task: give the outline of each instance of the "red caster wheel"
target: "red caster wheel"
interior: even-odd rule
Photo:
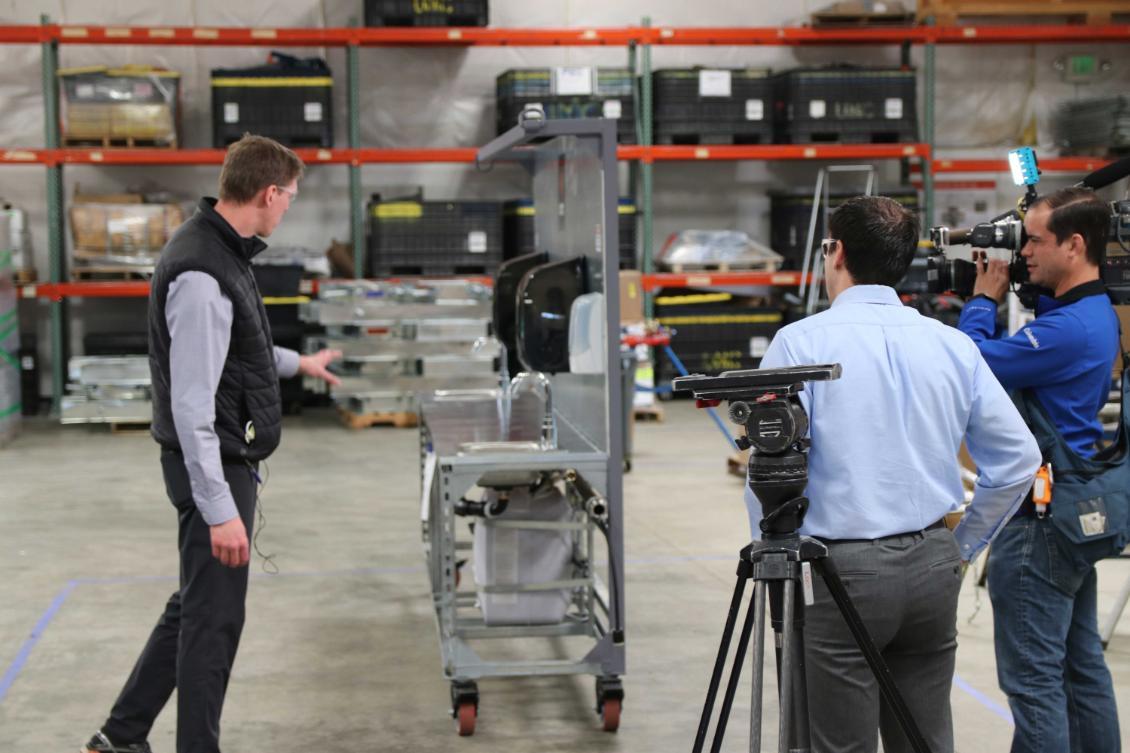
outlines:
[[[468,702],[459,705],[456,718],[457,720],[458,734],[461,736],[470,736],[474,733],[477,716],[477,710],[474,703]]]
[[[620,699],[608,699],[602,704],[601,715],[603,723],[603,730],[607,732],[614,732],[618,730],[622,708]]]

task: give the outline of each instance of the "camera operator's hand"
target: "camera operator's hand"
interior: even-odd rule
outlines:
[[[1002,260],[988,260],[986,251],[974,251],[974,262],[976,266],[976,277],[973,289],[973,296],[984,295],[999,303],[1003,300],[1009,284],[1009,264]]]

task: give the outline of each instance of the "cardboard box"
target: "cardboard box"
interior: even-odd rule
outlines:
[[[642,273],[637,270],[621,270],[619,274],[620,314],[620,321],[622,325],[638,324],[644,322],[644,293],[642,285]]]
[[[69,212],[74,243],[75,257],[87,260],[122,261],[111,257],[138,257],[138,261],[145,259],[151,264],[176,228],[185,220],[180,204],[108,203],[81,202],[72,205]]]

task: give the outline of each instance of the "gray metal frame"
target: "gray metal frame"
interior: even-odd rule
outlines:
[[[431,435],[452,432],[438,421],[430,426],[425,409],[421,426],[421,478],[431,450],[435,447],[434,472],[422,494],[423,538],[437,619],[445,677],[455,682],[505,676],[591,674],[606,678],[621,675],[625,671],[622,464],[624,448],[619,341],[618,198],[615,121],[594,119],[525,122],[478,150],[477,162],[518,161],[528,168],[533,180],[538,244],[554,261],[584,254],[589,258],[589,290],[604,294],[606,359],[603,373],[586,375],[565,373],[550,376],[558,439],[557,448],[535,452],[508,450],[503,439],[498,452],[464,454],[454,451],[449,437]],[[552,584],[580,589],[579,603],[585,619],[538,626],[488,626],[474,612],[475,593],[456,590],[456,563],[471,547],[470,541],[459,540],[454,505],[489,472],[520,471],[576,472],[605,498],[608,508],[608,566],[605,579],[598,575],[594,554],[605,552],[593,521],[581,511],[569,521],[551,525],[577,531],[575,551],[579,565],[573,579]],[[471,639],[582,636],[593,638],[592,647],[580,658],[515,661],[484,661],[469,644]],[[525,522],[520,527],[544,527],[550,524]],[[599,217],[595,225],[584,220]]]

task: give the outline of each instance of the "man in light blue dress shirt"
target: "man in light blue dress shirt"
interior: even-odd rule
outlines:
[[[956,650],[956,610],[963,566],[977,556],[1010,518],[1030,487],[1041,458],[1035,440],[970,338],[903,305],[892,286],[904,276],[917,247],[918,227],[915,217],[889,198],[859,197],[845,202],[829,219],[830,238],[824,242],[824,277],[832,307],[779,330],[760,364],[764,368],[839,362],[844,372],[839,380],[806,384],[799,396],[810,418],[809,511],[799,533],[824,540],[852,598],[934,753],[953,753],[953,737],[949,698]],[[875,753],[880,732],[886,753],[910,751],[909,743],[879,695],[878,686],[821,579],[814,580],[815,603],[805,609],[805,658],[813,750],[819,753]],[[963,438],[980,471],[972,503],[952,534],[943,521],[946,514],[958,510],[963,494],[957,455]],[[746,500],[755,537],[762,510],[747,486]]]

